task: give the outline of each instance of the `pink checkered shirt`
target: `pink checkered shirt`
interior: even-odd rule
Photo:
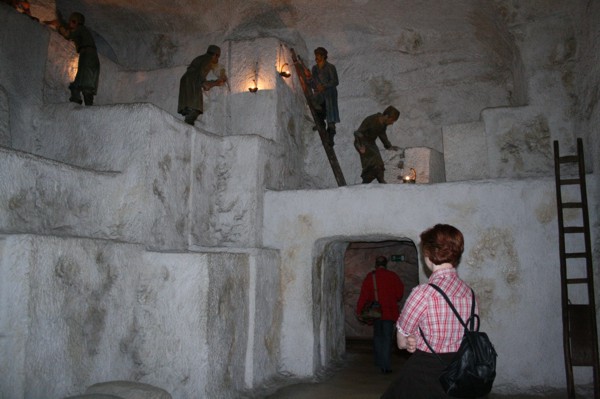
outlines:
[[[441,294],[428,284],[421,284],[413,289],[404,306],[396,324],[399,332],[407,336],[414,335],[417,340],[417,349],[426,352],[431,352],[425,343],[419,331],[420,326],[428,341],[436,353],[456,352],[460,345],[465,330]],[[459,278],[455,268],[435,271],[430,277],[428,282],[435,284],[445,292],[465,322],[471,314],[471,291],[468,285]],[[477,304],[475,313],[478,314]]]

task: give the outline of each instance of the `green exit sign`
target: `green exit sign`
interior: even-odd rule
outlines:
[[[396,262],[404,262],[405,260],[405,256],[403,255],[391,255],[391,261]]]

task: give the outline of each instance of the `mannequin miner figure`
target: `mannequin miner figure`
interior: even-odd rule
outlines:
[[[68,19],[68,23],[64,23],[57,19],[50,21],[44,21],[45,24],[55,27],[60,34],[67,39],[73,41],[79,54],[78,67],[77,73],[75,79],[69,86],[71,93],[69,101],[79,104],[82,104],[81,95],[83,92],[83,98],[86,106],[91,106],[93,103],[93,98],[97,91],[100,69],[100,65],[95,42],[90,30],[85,25],[85,19],[84,15],[78,12],[73,12]]]
[[[186,123],[193,125],[199,115],[203,113],[203,91],[207,91],[216,86],[223,86],[227,81],[225,70],[218,63],[221,52],[221,49],[215,45],[210,45],[207,50],[206,53],[195,58],[188,67],[180,82],[178,106],[178,112],[184,116]],[[219,76],[218,80],[207,80],[207,75],[212,71],[215,76]]]

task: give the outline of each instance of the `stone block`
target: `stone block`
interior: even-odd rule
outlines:
[[[11,143],[10,124],[10,110],[9,97],[5,91],[0,85],[0,145],[10,147]]]
[[[124,399],[172,399],[172,396],[168,392],[161,388],[149,384],[131,381],[108,381],[106,382],[98,383],[91,386],[85,391],[86,395],[97,395],[102,396],[107,395]]]
[[[385,178],[387,183],[402,183],[404,176],[410,175],[412,167],[416,173],[416,183],[422,184],[444,182],[445,178],[443,155],[439,152],[430,148],[422,147],[416,147],[414,148],[406,148],[404,151],[404,158],[401,157],[401,153],[387,152],[389,157],[387,160],[384,154],[385,169]]]
[[[195,205],[191,212],[190,226],[193,244],[206,247],[224,246],[229,247],[241,246],[246,247],[260,246],[261,233],[259,221],[262,217],[262,193],[264,177],[264,166],[269,156],[269,145],[265,140],[257,136],[238,135],[226,137],[221,140],[209,137],[202,141],[195,140],[193,152],[201,155],[196,157],[192,161],[194,183],[192,187],[192,195]],[[216,153],[220,154],[217,158],[210,155]]]
[[[280,78],[275,67],[279,49],[279,41],[271,38],[234,42],[229,46],[230,68],[229,86],[231,91],[229,98],[231,110],[236,111],[229,113],[229,118],[225,123],[232,134],[253,134],[277,141],[281,133],[277,121],[279,117],[277,110],[277,105],[280,95],[284,93],[279,91],[280,86],[276,84],[276,79]],[[248,89],[252,87],[257,87],[258,91],[252,94]],[[287,95],[291,95],[286,86]]]
[[[489,109],[482,111],[482,118],[485,124],[490,178],[519,178],[539,176],[551,176],[554,172],[552,146],[549,119],[539,107],[514,107]]]
[[[19,234],[0,238],[0,300],[14,304],[0,309],[0,398],[32,397],[63,398],[77,388],[79,392],[99,381],[110,381],[89,389],[86,394],[111,395],[121,398],[172,398],[148,392],[163,392],[133,381],[141,375],[176,398],[206,397],[211,398],[239,397],[233,393],[253,388],[277,374],[281,323],[281,293],[277,288],[280,278],[278,251],[262,250],[170,253],[145,251],[140,245],[113,244],[100,240],[51,238],[39,235]],[[65,323],[54,322],[59,317],[65,317]],[[80,292],[86,292],[86,299],[80,297]],[[111,390],[99,389],[110,385]]]
[[[487,147],[486,148],[485,128],[482,121],[446,126],[442,128],[444,152],[443,156],[444,160],[446,181],[461,181],[483,179],[487,178],[488,174]]]

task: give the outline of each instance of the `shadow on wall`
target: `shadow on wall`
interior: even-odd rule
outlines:
[[[348,245],[344,258],[344,289],[345,337],[349,338],[372,339],[372,327],[360,323],[355,316],[355,308],[360,292],[362,283],[367,273],[374,269],[376,257],[382,255],[388,257],[388,269],[396,272],[403,282],[405,287],[404,296],[399,305],[400,310],[412,289],[419,284],[418,255],[416,247],[412,240],[405,239],[374,242],[353,242]]]

